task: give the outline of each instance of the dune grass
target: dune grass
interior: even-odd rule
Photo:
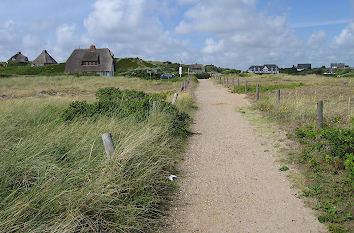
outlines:
[[[167,178],[170,174],[178,174],[177,166],[187,145],[188,134],[171,134],[175,121],[170,113],[161,109],[142,121],[136,119],[134,115],[122,118],[102,116],[94,119],[86,118],[65,122],[59,115],[73,100],[93,100],[75,92],[75,96],[52,96],[24,98],[3,98],[0,103],[0,232],[153,232],[159,227],[161,219],[169,205],[172,196],[177,186]],[[50,78],[34,77],[32,81],[19,78],[10,81],[17,93],[30,91],[26,84],[35,87],[34,81],[40,81],[38,90],[53,85],[53,88],[72,88],[70,84],[90,93],[100,86],[123,83],[127,88],[141,80],[129,82],[125,80],[116,81],[98,80],[93,77],[83,78],[70,82],[63,77],[56,77],[51,84]],[[116,149],[111,159],[106,158],[101,137],[104,132],[112,133]],[[193,103],[191,94],[183,93],[176,104],[180,111],[188,111]],[[140,87],[150,86],[152,90],[158,91],[153,82],[143,81]],[[174,90],[174,83],[168,83],[159,90]],[[21,80],[25,82],[15,84]]]
[[[181,85],[182,79],[170,81],[171,80],[144,80],[136,78],[114,77],[84,76],[77,77],[65,75],[67,76],[23,76],[4,78],[0,79],[0,98],[19,98],[39,96],[46,96],[50,95],[55,96],[63,96],[67,95],[72,96],[78,95],[83,96],[93,96],[98,89],[112,86],[121,88],[122,89],[132,89],[144,91],[148,93],[151,92],[166,92],[179,90]]]

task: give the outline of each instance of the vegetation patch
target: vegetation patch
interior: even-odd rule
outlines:
[[[303,83],[294,83],[292,84],[284,84],[266,85],[260,85],[260,92],[272,91],[280,89],[292,89],[306,85]],[[244,86],[236,86],[233,91],[233,93],[248,93],[252,92],[252,93],[256,92],[257,85],[248,85],[247,90],[246,90]]]
[[[9,100],[0,102],[1,107],[0,118],[0,199],[0,232],[155,232],[177,186],[167,178],[172,174],[177,174],[176,165],[180,160],[187,141],[189,116],[164,100],[167,94],[148,94],[137,91],[125,91],[115,88],[107,88],[97,91],[97,102],[71,102],[67,99],[56,98],[44,99]],[[102,143],[101,134],[111,132],[116,147],[114,155],[110,159],[106,158]]]
[[[297,128],[295,136],[303,145],[303,149],[298,161],[308,167],[312,171],[311,182],[309,182],[309,189],[303,193],[306,196],[316,197],[318,201],[316,208],[321,210],[323,214],[318,218],[320,222],[330,223],[330,230],[334,232],[346,232],[344,225],[348,225],[352,219],[352,209],[354,178],[354,132],[353,128],[346,128],[342,129],[327,127],[317,130],[310,126],[302,128]]]
[[[1,67],[0,68],[0,75],[36,75],[47,76],[60,75],[64,75],[65,67],[65,63],[41,66],[35,66],[31,67],[30,65],[26,64],[27,65],[11,64],[9,62],[9,65]]]

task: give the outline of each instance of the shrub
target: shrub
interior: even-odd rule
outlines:
[[[205,73],[207,72],[203,73],[197,73],[193,75],[195,75],[197,79],[209,79],[210,77],[210,73]]]
[[[147,94],[141,91],[129,90],[121,90],[118,88],[111,87],[100,89],[96,94],[97,102],[92,103],[88,103],[85,101],[73,101],[68,108],[59,113],[60,117],[65,121],[71,121],[82,118],[91,118],[96,119],[100,116],[112,116],[120,118],[131,116],[134,116],[138,122],[144,121],[152,113],[154,101],[157,105],[155,111],[162,111],[168,113],[172,118],[172,122],[171,133],[177,135],[188,135],[188,126],[190,118],[187,114],[178,111],[176,107],[170,103],[165,102],[166,94]]]

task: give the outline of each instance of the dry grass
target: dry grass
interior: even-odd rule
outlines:
[[[180,87],[182,80],[178,81],[158,80],[144,80],[136,78],[116,77],[104,77],[90,76],[86,77],[64,76],[38,76],[34,77],[28,76],[20,76],[18,77],[4,78],[0,79],[0,98],[22,98],[26,97],[55,95],[62,96],[68,95],[73,96],[77,95],[84,96],[93,96],[98,89],[108,87],[118,87],[122,89],[132,89],[144,91],[148,93],[153,92],[162,92],[177,91]]]
[[[246,78],[240,78],[240,85],[244,85],[246,79],[249,85],[256,85],[267,86],[283,84],[287,85],[303,83],[305,86],[294,88],[296,89],[281,89],[281,101],[278,105],[275,100],[275,92],[262,92],[260,95],[260,101],[257,102],[257,107],[263,111],[271,113],[272,116],[286,124],[290,124],[295,127],[306,125],[312,125],[316,123],[316,103],[320,100],[324,100],[324,113],[325,119],[328,123],[340,125],[343,127],[350,126],[354,111],[354,85],[353,78],[335,78],[313,75],[299,76],[295,76],[280,74],[274,75],[252,75]],[[255,93],[249,93],[249,97],[255,101]],[[231,82],[232,76],[229,76],[229,84],[225,84],[231,88]],[[236,86],[238,77],[234,77]],[[349,103],[349,98],[351,99]]]
[[[86,119],[65,123],[57,114],[73,100],[92,100],[96,91],[102,87],[113,86],[125,89],[137,89],[153,92],[174,91],[180,87],[179,82],[165,82],[120,78],[86,77],[23,77],[0,80],[1,93],[22,98],[1,98],[0,106],[0,232],[154,232],[159,225],[162,216],[176,187],[174,183],[167,179],[168,175],[177,173],[176,166],[181,159],[187,143],[187,135],[173,136],[171,132],[175,117],[163,111],[153,114],[142,122],[137,122],[133,116],[119,119],[103,117],[96,119]],[[111,132],[116,148],[114,156],[110,159],[106,158],[100,135],[105,132]],[[193,102],[191,93],[184,93],[179,96],[177,106],[180,110],[189,111]],[[66,95],[38,95],[41,91],[52,89]]]

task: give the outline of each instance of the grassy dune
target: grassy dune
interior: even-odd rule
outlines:
[[[4,98],[0,100],[0,232],[153,232],[160,225],[160,218],[168,206],[170,198],[176,187],[167,177],[172,174],[177,174],[176,166],[181,159],[187,143],[187,135],[171,134],[175,116],[162,109],[152,114],[143,121],[137,121],[134,115],[122,118],[102,116],[94,119],[87,118],[66,122],[60,118],[60,113],[74,100],[93,100],[94,97],[81,96],[81,91],[92,94],[100,87],[111,86],[130,88],[138,86],[142,89],[146,87],[151,91],[174,91],[176,83],[164,83],[155,86],[154,82],[135,80],[121,80],[91,77],[70,78],[64,77],[34,77],[32,78],[13,78],[0,81],[7,84],[7,89],[0,85],[2,93],[11,88],[10,92],[23,98]],[[115,155],[107,160],[100,135],[106,132],[111,132],[116,146]],[[177,104],[178,111],[191,111],[193,101],[190,93],[183,93]],[[75,88],[74,97],[63,95],[52,96],[48,95],[38,97],[38,91],[52,89],[59,91],[67,89]]]
[[[253,109],[260,111],[272,121],[277,122],[294,143],[287,159],[288,164],[296,164],[302,174],[303,180],[301,186],[303,193],[300,197],[310,197],[316,200],[312,207],[320,211],[319,221],[327,224],[330,232],[350,232],[350,229],[354,229],[354,222],[352,218],[354,211],[352,205],[353,201],[354,169],[354,120],[353,115],[354,103],[354,85],[353,78],[336,78],[312,75],[302,76],[295,76],[278,74],[276,75],[249,75],[249,77],[235,77],[235,86],[232,92],[239,93],[246,93],[251,100]],[[324,100],[324,129],[317,129],[316,103],[320,100]],[[219,82],[231,88],[231,76],[226,76],[224,80]],[[275,89],[281,89],[281,99],[279,103],[276,102]],[[256,101],[255,87],[260,84],[260,99]],[[246,79],[250,88],[246,92],[244,85]],[[237,79],[240,79],[241,87],[237,87]],[[224,83],[227,77],[230,83]]]
[[[70,76],[38,76],[34,77],[18,76],[20,77],[0,78],[0,98],[16,98],[42,96],[63,96],[67,95],[72,96],[78,95],[85,96],[93,96],[98,89],[112,86],[121,88],[122,89],[132,89],[144,91],[148,93],[151,92],[164,92],[175,91],[180,88],[182,80],[144,80],[136,78],[113,77],[84,76],[80,77]]]

